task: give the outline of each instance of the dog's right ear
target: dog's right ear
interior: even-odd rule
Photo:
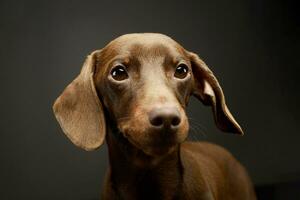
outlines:
[[[91,53],[86,59],[79,75],[70,83],[59,97],[58,97],[53,106],[54,113],[63,131],[74,144],[86,150],[93,150],[101,146],[104,140],[106,131],[104,114],[102,105],[97,95],[93,79],[95,69],[98,55],[99,55],[101,50],[98,50]]]

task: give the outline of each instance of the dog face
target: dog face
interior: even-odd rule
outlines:
[[[140,37],[139,35],[127,35],[120,37],[104,48],[99,56],[100,61],[95,74],[95,85],[99,95],[102,99],[105,106],[118,126],[121,133],[134,145],[146,153],[151,155],[166,152],[186,138],[188,130],[188,121],[184,109],[193,88],[193,78],[191,66],[188,55],[185,52],[182,47],[169,38],[164,36],[151,34]]]
[[[242,130],[228,110],[222,90],[216,78],[203,61],[197,55],[186,50],[173,40],[164,34],[130,34],[119,37],[100,50],[93,52],[87,59],[79,76],[70,84],[56,101],[54,105],[54,112],[61,126],[68,137],[77,145],[87,150],[95,149],[102,144],[106,133],[105,120],[103,106],[107,112],[110,120],[114,121],[120,132],[130,143],[150,156],[160,155],[169,152],[178,144],[184,141],[187,136],[188,128],[188,121],[184,110],[191,95],[194,95],[206,105],[212,106],[216,124],[223,131],[238,133],[242,134]]]

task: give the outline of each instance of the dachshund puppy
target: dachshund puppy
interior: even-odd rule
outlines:
[[[195,54],[186,50],[168,36],[154,33],[145,33],[141,34],[128,34],[117,38],[102,49],[92,52],[87,58],[78,77],[72,82],[67,87],[55,102],[53,107],[55,115],[63,131],[74,144],[86,150],[94,150],[101,146],[106,139],[109,155],[109,167],[105,180],[102,196],[103,200],[148,200],[172,200],[252,200],[256,199],[251,182],[244,168],[229,152],[219,146],[205,142],[185,142],[189,129],[189,125],[185,110],[190,96],[193,95],[206,105],[211,106],[216,124],[220,130],[242,135],[243,131],[230,112],[226,105],[223,92],[215,76],[205,63]]]

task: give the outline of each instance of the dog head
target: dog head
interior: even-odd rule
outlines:
[[[161,34],[147,33],[143,34],[128,34],[115,39],[102,49],[92,52],[87,58],[78,77],[64,90],[53,106],[55,114],[63,130],[73,143],[87,150],[97,149],[103,143],[106,132],[106,126],[105,117],[115,122],[120,133],[133,145],[148,155],[158,155],[168,152],[186,139],[189,127],[185,112],[185,108],[191,95],[195,96],[206,105],[211,106],[216,124],[222,131],[243,134],[242,130],[231,114],[225,103],[225,99],[221,88],[216,78],[204,62],[195,54],[186,50],[171,38]],[[103,110],[107,111],[105,115]]]

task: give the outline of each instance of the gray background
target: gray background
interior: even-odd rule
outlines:
[[[192,126],[198,130],[192,132],[193,138],[212,141],[228,148],[247,168],[256,186],[287,182],[300,181],[299,106],[299,85],[297,81],[299,64],[299,29],[300,21],[296,4],[292,1],[239,1],[136,1],[0,1],[0,57],[1,61],[0,72],[1,109],[0,126],[0,199],[96,199],[99,195],[107,163],[107,150],[105,145],[95,152],[86,152],[74,146],[63,134],[52,112],[52,103],[64,88],[79,72],[85,56],[93,50],[101,48],[110,41],[120,35],[133,32],[159,32],[171,36],[186,48],[199,54],[213,70],[224,90],[229,108],[245,130],[245,137],[240,137],[222,133],[214,127],[211,110],[193,98],[187,113],[193,119]]]

